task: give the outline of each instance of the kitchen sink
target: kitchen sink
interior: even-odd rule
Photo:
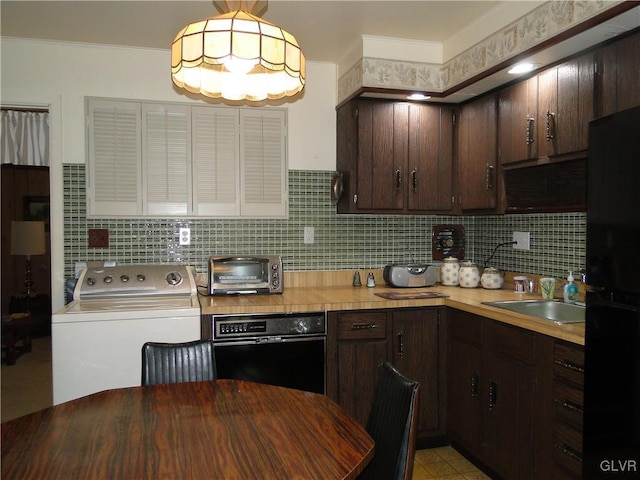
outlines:
[[[558,301],[548,300],[517,300],[513,301],[482,302],[483,304],[541,318],[547,320],[551,321],[557,324],[578,323],[585,321],[585,306],[577,304],[569,304]]]

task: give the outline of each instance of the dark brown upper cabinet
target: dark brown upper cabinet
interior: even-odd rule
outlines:
[[[588,140],[588,122],[594,118],[594,61],[593,54],[589,53],[547,70],[538,76],[538,105],[537,152],[538,157],[551,157],[576,152],[586,152]]]
[[[538,89],[538,80],[536,76],[527,80],[522,81],[504,89],[499,92],[499,156],[501,165],[508,164],[537,158],[537,130],[538,124],[537,115],[538,107],[537,103]]]
[[[421,104],[408,104],[409,145],[408,164],[407,206],[410,213],[426,211],[435,212],[451,212],[452,208],[453,171],[452,164],[453,136],[453,109],[449,106],[437,106]]]
[[[337,109],[337,170],[342,173],[344,190],[337,207],[338,213],[389,213],[404,214],[427,213],[446,213],[452,210],[452,134],[452,107],[368,99],[355,99]]]
[[[459,209],[466,213],[477,211],[485,212],[495,210],[497,199],[497,94],[491,94],[461,106],[458,118],[458,149],[457,153],[458,203]]]
[[[436,214],[473,214],[584,211],[586,207],[586,158],[588,147],[588,123],[595,118],[640,105],[640,72],[637,59],[640,52],[640,29],[601,47],[571,58],[536,75],[459,106],[397,102],[386,100],[357,98],[341,106],[337,112],[337,169],[343,174],[344,192],[338,203],[337,213]],[[455,125],[451,122],[453,110],[457,112]]]
[[[536,76],[513,85],[500,92],[499,123],[499,152],[502,171],[501,179],[504,185],[504,212],[540,212],[583,211],[586,207],[586,158],[588,146],[588,124],[595,116],[595,65],[593,53],[587,53],[545,70]]]
[[[640,54],[640,32],[631,35],[598,49],[595,53],[597,65],[596,86],[596,110],[597,116],[603,116],[640,105],[640,70],[637,59]]]

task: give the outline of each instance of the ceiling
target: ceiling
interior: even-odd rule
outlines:
[[[263,18],[284,28],[296,37],[308,60],[338,63],[346,49],[355,44],[362,34],[438,42],[442,42],[502,2],[494,1],[412,1],[395,0],[379,1],[269,0]],[[190,1],[9,1],[1,0],[1,35],[90,43],[122,45],[169,49],[173,38],[186,24],[220,14],[211,0]]]
[[[366,35],[444,43],[454,35],[482,18],[505,2],[495,1],[363,0],[268,0],[265,10],[257,11],[263,18],[284,28],[295,35],[309,61],[340,63],[347,50],[356,45],[362,35]],[[187,0],[157,1],[60,1],[0,0],[0,33],[4,36],[38,38],[52,40],[169,49],[173,38],[186,24],[220,14],[212,0],[192,1]],[[543,66],[550,64],[622,32],[640,26],[640,5],[621,15],[576,36],[531,55],[530,60]],[[461,102],[514,79],[503,70],[484,78],[473,79],[472,83],[436,101]],[[404,98],[404,95],[371,94],[380,97]],[[529,2],[532,9],[541,2]]]

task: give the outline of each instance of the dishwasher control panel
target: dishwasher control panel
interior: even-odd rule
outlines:
[[[309,336],[326,335],[326,318],[324,312],[306,313],[268,314],[246,315],[205,315],[203,319],[211,331],[213,339],[218,341],[226,339],[251,338],[278,336]]]
[[[222,322],[219,326],[219,330],[221,335],[233,334],[255,333],[255,334],[266,333],[266,322],[264,321],[251,322],[237,321],[231,321],[229,322]]]

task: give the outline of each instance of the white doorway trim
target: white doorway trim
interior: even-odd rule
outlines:
[[[12,91],[2,89],[2,106],[8,106],[21,107],[48,108],[49,112],[49,119],[50,163],[49,169],[50,177],[50,220],[51,264],[51,289],[52,313],[64,307],[65,289],[64,266],[64,212],[62,151],[63,147],[62,138],[62,99],[60,94],[55,94]]]

